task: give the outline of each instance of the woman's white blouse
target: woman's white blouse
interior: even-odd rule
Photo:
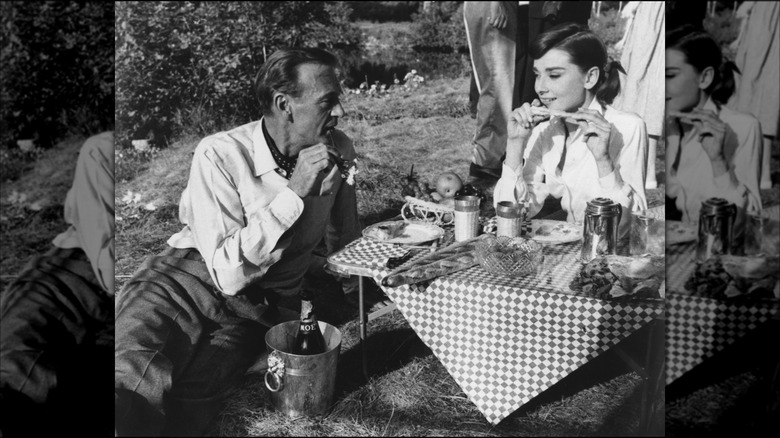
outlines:
[[[614,171],[599,179],[596,160],[588,148],[580,128],[570,134],[572,141],[567,150],[562,173],[558,168],[564,148],[565,134],[564,121],[557,116],[541,123],[533,129],[524,154],[524,163],[514,170],[504,163],[501,177],[494,190],[494,202],[509,201],[520,202],[524,200],[529,202],[529,217],[535,216],[541,209],[548,195],[561,199],[561,206],[566,211],[568,222],[582,222],[587,202],[597,197],[605,197],[621,204],[625,213],[647,209],[647,203],[645,194],[646,162],[648,142],[645,122],[636,114],[620,111],[610,106],[603,106],[595,98],[588,108],[598,110],[612,126],[608,150],[614,164]]]
[[[677,132],[667,132],[666,189],[667,196],[675,199],[676,206],[683,213],[683,222],[697,222],[702,202],[712,197],[723,198],[748,211],[757,211],[761,209],[759,186],[760,161],[762,144],[762,137],[759,121],[752,115],[735,111],[725,107],[718,108],[711,99],[703,107],[717,112],[720,119],[728,125],[723,152],[729,171],[715,179],[713,172],[712,165],[695,132],[690,133],[681,139]],[[679,151],[679,163],[676,169],[672,168]]]

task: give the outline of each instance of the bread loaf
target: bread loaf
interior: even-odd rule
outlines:
[[[397,287],[404,284],[411,284],[428,280],[472,267],[478,263],[476,256],[476,241],[485,237],[483,235],[469,240],[457,243],[414,261],[391,272],[381,281],[384,286]]]

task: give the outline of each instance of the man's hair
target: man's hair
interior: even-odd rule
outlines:
[[[254,80],[254,89],[263,115],[270,114],[273,104],[273,96],[276,91],[299,98],[303,91],[299,79],[298,67],[303,64],[312,63],[336,68],[338,64],[337,58],[327,51],[316,48],[293,48],[279,50],[272,54],[261,67]]]

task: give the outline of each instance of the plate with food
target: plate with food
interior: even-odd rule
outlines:
[[[531,231],[528,237],[542,244],[558,244],[578,241],[582,239],[582,228],[576,224],[564,221],[548,220],[531,220]]]
[[[608,255],[602,257],[598,257],[583,265],[579,273],[570,284],[570,289],[577,291],[586,296],[600,299],[611,300],[640,299],[663,299],[665,295],[665,272],[664,257],[647,255],[633,256]]]
[[[363,236],[367,238],[386,243],[406,245],[417,245],[433,241],[441,238],[444,234],[444,230],[438,226],[427,223],[417,222],[393,221],[387,221],[371,225],[363,230]]]
[[[696,241],[698,233],[696,224],[688,223],[677,221],[666,221],[666,245],[672,245]]]
[[[759,299],[780,299],[780,257],[722,255],[710,258],[702,263],[698,263],[695,270],[685,283],[686,290],[698,296],[723,300],[736,298]]]

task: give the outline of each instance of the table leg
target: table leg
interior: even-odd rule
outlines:
[[[366,340],[366,318],[364,304],[364,276],[358,276],[359,310],[359,334],[362,364],[362,368],[365,379],[368,381],[367,361]]]
[[[650,426],[657,409],[656,400],[661,385],[664,380],[664,372],[665,360],[659,360],[657,355],[664,352],[664,343],[658,341],[663,341],[665,334],[665,320],[655,320],[651,324],[647,340],[648,346],[645,357],[645,364],[646,375],[641,396],[641,407],[642,411],[640,418],[639,430],[645,433],[650,433]]]

